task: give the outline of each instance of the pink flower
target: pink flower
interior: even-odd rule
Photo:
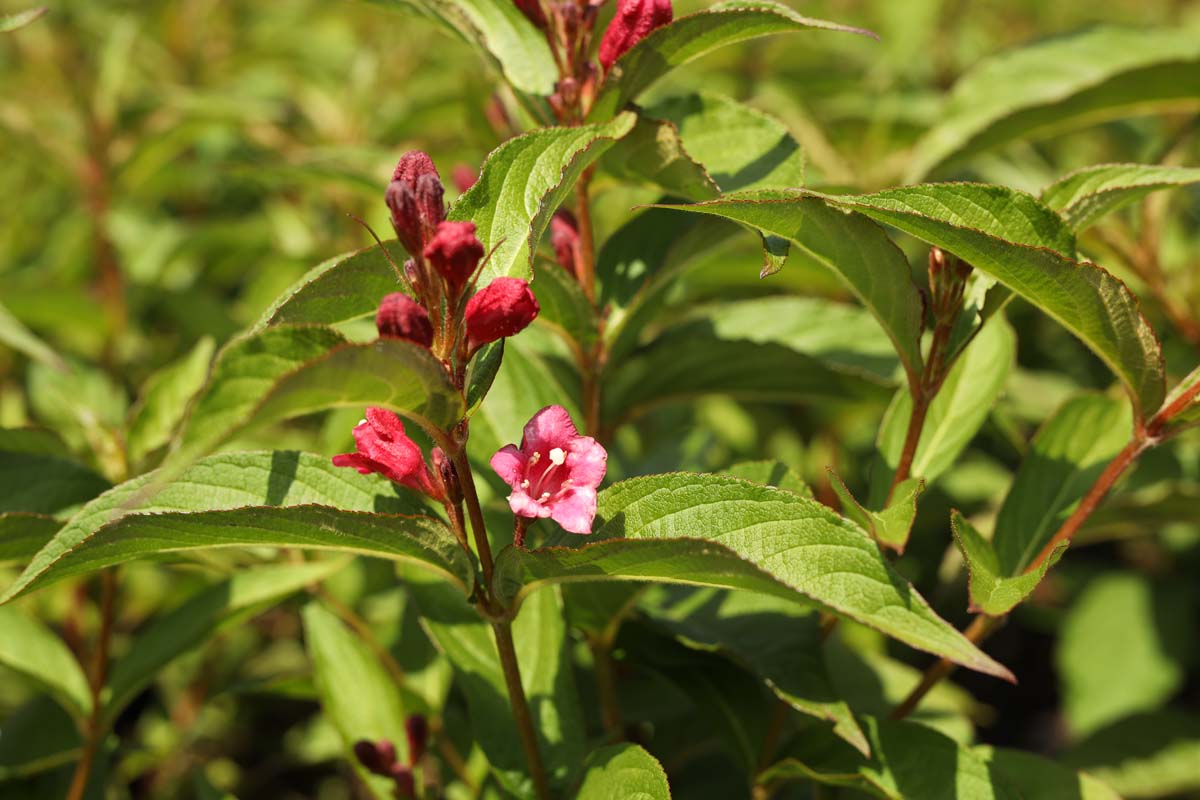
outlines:
[[[424,255],[446,282],[452,298],[456,300],[472,276],[484,255],[484,247],[477,237],[475,224],[470,222],[446,222],[439,223],[435,235],[425,248]]]
[[[427,348],[431,346],[434,334],[432,324],[426,309],[414,300],[403,293],[397,292],[386,295],[381,302],[376,315],[376,326],[381,338],[397,338],[411,341]]]
[[[485,344],[519,333],[537,317],[540,307],[527,282],[518,278],[502,277],[494,280],[483,290],[471,297],[465,308],[465,320],[468,337],[468,347],[472,352]]]
[[[607,453],[593,438],[579,435],[568,413],[563,407],[555,405],[544,408],[535,414],[525,427],[520,447],[509,444],[492,456],[490,464],[500,477],[513,488],[508,502],[514,514],[529,518],[552,518],[570,533],[591,534],[597,503],[597,489],[605,474]]]
[[[334,456],[332,462],[335,466],[356,468],[361,474],[377,473],[395,482],[416,490],[436,499],[441,499],[443,493],[436,485],[426,465],[420,447],[405,434],[404,425],[396,414],[378,407],[367,407],[366,419],[360,422],[353,431],[358,452]]]
[[[575,217],[565,209],[560,209],[553,217],[551,221],[551,243],[555,252],[557,263],[573,275],[576,273],[576,258],[580,245],[580,235]]]
[[[610,70],[618,59],[654,30],[670,23],[673,18],[672,0],[618,0],[617,10],[602,39],[599,49],[599,59],[606,73]]]

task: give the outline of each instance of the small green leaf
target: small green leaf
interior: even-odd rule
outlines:
[[[972,155],[1032,135],[1049,133],[1077,124],[1165,110],[1195,109],[1200,92],[1200,37],[1185,27],[1155,29],[1100,26],[1034,43],[983,60],[956,83],[946,109],[938,117],[939,123],[918,143],[905,182],[916,183],[938,168],[948,166]]]
[[[636,116],[627,112],[606,123],[567,128],[543,128],[509,140],[492,152],[484,163],[479,179],[454,205],[448,214],[451,220],[470,221],[476,223],[478,236],[491,257],[479,276],[479,286],[485,286],[495,277],[508,276],[530,279],[535,248],[552,217],[585,169],[634,127]]]
[[[801,713],[833,723],[835,733],[865,755],[869,755],[869,745],[850,708],[835,692],[821,654],[821,626],[818,613],[794,602],[772,597],[741,592],[721,592],[709,589],[690,591],[674,587],[655,587],[641,600],[640,609],[691,647],[724,652],[753,671],[783,700]]]
[[[1186,402],[1172,413],[1169,428],[1177,432],[1200,424],[1200,394],[1193,394],[1190,402]],[[1168,396],[1164,403],[1164,409],[1170,408],[1178,404],[1188,392],[1193,392],[1200,383],[1200,368],[1197,368],[1182,381]]]
[[[1000,575],[1015,576],[1026,570],[1058,529],[1067,519],[1107,465],[1127,443],[1133,434],[1132,417],[1129,404],[1121,399],[1095,394],[1083,394],[1071,398],[1045,424],[1035,437],[998,514],[993,542]]]
[[[574,800],[614,800],[619,797],[625,800],[670,800],[671,796],[666,774],[657,760],[639,745],[623,743],[602,748],[590,754],[583,767],[584,777]]]
[[[545,583],[586,580],[636,580],[742,589],[794,601],[810,601],[834,613],[856,620],[916,648],[937,654],[969,668],[1008,679],[1011,673],[980,651],[932,611],[911,586],[892,570],[874,542],[860,529],[814,501],[792,493],[724,477],[680,473],[631,479],[608,488],[600,494],[599,514],[602,521],[589,544],[573,548],[555,547],[531,551],[508,547],[497,557],[495,582],[499,595],[518,601]]]
[[[1062,324],[1098,355],[1125,385],[1138,407],[1139,418],[1156,412],[1165,395],[1163,356],[1156,334],[1141,313],[1137,299],[1121,281],[1094,264],[1076,262],[1043,244],[1017,239],[1009,232],[1021,230],[1013,224],[980,229],[974,222],[989,217],[991,206],[1015,195],[1011,190],[964,184],[907,187],[863,196],[826,196],[827,202],[839,208],[860,212],[884,224],[890,225],[958,256],[978,270],[992,276]],[[991,204],[982,212],[977,206],[987,198]],[[1031,197],[1025,204],[1033,208]],[[1031,227],[1028,234],[1041,229]]]
[[[7,33],[12,32],[24,27],[38,19],[47,13],[48,9],[45,7],[37,7],[24,11],[0,16],[0,33]]]
[[[66,366],[60,357],[52,348],[33,333],[4,306],[0,303],[0,342],[16,351],[55,369],[65,370]],[[4,31],[5,22],[13,17],[0,17],[0,32]]]
[[[635,128],[605,155],[602,166],[606,172],[630,181],[652,183],[669,195],[694,200],[707,200],[718,196],[720,190],[704,166],[688,152],[676,123],[644,113],[639,114]]]
[[[57,635],[41,622],[15,606],[0,607],[0,629],[5,633],[0,639],[0,665],[12,670],[45,689],[68,711],[79,721],[86,719],[92,707],[91,693],[87,679],[74,655]]]
[[[38,514],[22,513],[0,513],[0,564],[8,562],[26,563],[50,540],[61,527],[63,523],[55,518]]]
[[[376,476],[363,476],[352,470],[334,467],[326,456],[277,451],[223,454],[200,460],[155,494],[146,495],[146,487],[159,485],[154,473],[123,483],[88,504],[36,555],[24,572],[0,598],[1,603],[65,577],[159,552],[183,552],[210,547],[280,546],[348,552],[398,560],[416,560],[465,586],[470,584],[472,569],[466,555],[444,524],[422,514],[423,506],[410,495],[396,496],[394,485]]]
[[[1121,800],[1120,796],[1104,782],[1085,773],[1075,772],[1056,763],[1028,752],[987,746],[972,748],[972,753],[987,763],[993,772],[1018,791],[1022,800]]]
[[[537,269],[532,287],[540,307],[538,322],[555,327],[573,347],[582,352],[589,352],[594,346],[599,335],[596,312],[575,276],[555,263],[542,262]]]
[[[502,338],[481,348],[469,364],[466,379],[466,389],[467,415],[473,415],[485,399],[493,384],[502,364],[506,339]]]
[[[313,268],[276,300],[252,330],[258,331],[271,325],[334,325],[375,313],[383,295],[403,290],[394,269],[377,244],[358,251],[335,257]],[[392,260],[398,265],[403,264],[407,254],[396,240],[383,242]]]
[[[831,468],[827,468],[833,489],[841,501],[844,515],[868,532],[881,546],[890,548],[901,555],[904,551],[917,513],[917,500],[924,490],[924,479],[910,478],[897,485],[890,502],[882,511],[869,511],[858,502],[840,477]]]
[[[721,47],[763,36],[816,29],[875,36],[869,31],[802,16],[786,6],[769,0],[736,0],[716,4],[700,12],[682,17],[648,35],[619,59],[608,74],[590,114],[590,120],[607,119],[672,70]]]
[[[1040,583],[1049,569],[1060,559],[1067,546],[1065,542],[1056,547],[1049,557],[1041,562],[1035,570],[1018,575],[1010,576],[1004,574],[991,542],[985,539],[961,513],[954,511],[952,515],[952,529],[956,543],[967,565],[969,578],[970,610],[974,613],[982,613],[995,617],[1004,616],[1028,597]]]
[[[1042,191],[1042,200],[1061,215],[1074,230],[1081,231],[1096,223],[1100,218],[1135,202],[1156,191],[1200,183],[1200,169],[1140,164],[1110,164],[1087,167],[1069,174]]]
[[[102,723],[106,727],[111,725],[129,702],[168,664],[190,650],[203,645],[219,626],[241,612],[273,603],[312,584],[320,582],[345,566],[346,560],[328,560],[319,562],[267,566],[241,572],[228,579],[198,592],[167,613],[157,616],[142,630],[138,632],[129,651],[111,666]]]
[[[364,739],[373,742],[386,739],[395,746],[399,763],[407,763],[407,740],[405,732],[405,709],[399,688],[371,649],[330,611],[314,600],[305,606],[302,613],[306,645],[313,664],[314,677],[323,710],[341,736],[347,759],[380,800],[391,797],[392,781],[368,773],[353,754],[353,744]]]
[[[721,95],[706,93],[693,93],[669,99],[649,107],[643,113],[650,118],[664,120],[674,124],[685,151],[703,167],[722,193],[761,188],[796,188],[805,185],[805,155],[799,144],[782,122],[768,114]],[[680,194],[693,200],[710,198]]]
[[[137,465],[153,451],[169,443],[176,429],[185,416],[189,402],[200,391],[206,380],[215,345],[210,337],[201,338],[187,355],[151,376],[143,388],[141,396],[131,411],[126,437],[128,460]]]
[[[1064,762],[1092,774],[1126,798],[1161,798],[1183,796],[1200,790],[1200,716],[1174,711],[1162,711],[1131,716],[1102,729],[1083,740],[1064,755]]]

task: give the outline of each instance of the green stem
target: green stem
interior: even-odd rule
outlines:
[[[80,759],[77,763],[67,795],[67,800],[82,800],[86,792],[99,746],[104,738],[106,727],[103,721],[103,690],[107,682],[110,644],[116,593],[116,570],[109,569],[101,573],[100,627],[93,655],[90,684],[92,708],[84,732],[85,739]]]
[[[535,796],[540,800],[549,800],[550,794],[545,769],[542,761],[535,728],[521,679],[520,669],[512,637],[511,622],[499,622],[492,625],[511,705],[534,788]]]

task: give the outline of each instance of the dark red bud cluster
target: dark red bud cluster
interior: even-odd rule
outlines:
[[[381,302],[376,317],[376,325],[381,338],[395,338],[407,340],[426,347],[432,347],[434,332],[432,323],[426,309],[407,295],[397,292],[385,296]]]
[[[470,222],[447,222],[439,223],[435,234],[424,249],[423,255],[445,282],[448,300],[456,300],[473,275],[484,256],[483,246],[477,237],[475,224]]]
[[[353,750],[360,764],[371,773],[391,779],[394,785],[394,797],[403,800],[416,797],[414,769],[421,763],[426,751],[429,735],[429,727],[426,718],[419,714],[412,714],[405,720],[405,728],[408,750],[408,761],[405,765],[398,761],[394,744],[387,740],[361,740],[355,743]]]
[[[400,241],[410,253],[418,253],[423,249],[424,243],[433,236],[437,226],[445,218],[444,189],[436,168],[428,155],[420,151],[411,151],[403,156],[395,169],[386,193],[386,201],[391,213],[392,224]]]
[[[601,41],[599,49],[599,60],[605,72],[609,71],[617,60],[653,31],[670,23],[673,19],[673,10],[671,0],[618,0],[617,10]]]
[[[929,282],[931,298],[931,309],[935,324],[953,324],[961,310],[967,281],[973,268],[968,264],[936,247],[932,247],[929,256]]]

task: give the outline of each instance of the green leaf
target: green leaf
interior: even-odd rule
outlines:
[[[653,183],[669,195],[695,200],[706,200],[717,196],[721,191],[704,166],[690,154],[675,123],[643,113],[638,115],[637,123],[631,132],[606,154],[602,164],[604,171],[629,181]]]
[[[334,325],[375,313],[383,295],[402,290],[395,271],[377,244],[360,250],[333,258],[313,268],[276,300],[260,319],[253,330],[258,331],[270,325]],[[392,260],[399,266],[408,255],[395,239],[383,242]]]
[[[26,513],[0,513],[0,564],[7,562],[25,563],[37,553],[55,534],[62,526],[62,522],[52,517]]]
[[[1052,250],[1035,247],[1011,238],[1004,240],[997,232],[974,228],[962,209],[973,207],[980,196],[1003,197],[1007,190],[961,184],[910,187],[861,196],[826,197],[827,201],[840,208],[857,211],[956,255],[977,269],[988,274],[1054,318],[1093,350],[1128,388],[1142,418],[1158,409],[1165,395],[1163,359],[1157,336],[1141,313],[1138,300],[1123,283],[1100,267],[1086,262],[1076,262]]]
[[[1121,800],[1120,796],[1104,782],[1084,773],[1079,773],[1031,753],[1010,749],[981,746],[972,749],[972,753],[987,763],[994,774],[1018,791],[1022,800]]]
[[[910,478],[897,485],[890,503],[881,511],[869,511],[858,502],[840,477],[831,468],[827,468],[831,481],[831,486],[841,502],[843,514],[868,532],[881,546],[890,548],[900,554],[904,553],[917,513],[917,500],[924,490],[924,480],[917,478]]]
[[[489,392],[502,365],[506,339],[503,338],[482,347],[468,366],[466,381],[467,416],[473,415],[477,411]]]
[[[394,743],[400,763],[407,763],[407,740],[405,732],[405,709],[399,688],[367,644],[349,630],[331,611],[314,601],[304,607],[302,614],[306,644],[313,666],[314,676],[323,711],[341,735],[346,757],[364,781],[381,800],[390,796],[391,781],[368,773],[353,754],[353,743],[363,739],[371,741],[387,740]]]
[[[12,32],[24,27],[38,19],[48,12],[47,7],[37,7],[24,11],[0,16],[0,33],[7,33]]]
[[[1085,770],[1111,787],[1122,796],[1131,799],[1185,796],[1200,790],[1200,717],[1175,711],[1162,711],[1131,716],[1094,733],[1065,754],[1063,760],[1074,767]]]
[[[954,511],[952,515],[952,529],[955,540],[967,565],[969,577],[970,610],[974,613],[982,613],[995,617],[1003,616],[1025,600],[1035,589],[1048,571],[1061,557],[1067,546],[1065,542],[1056,547],[1047,559],[1043,560],[1033,571],[1011,576],[1005,574],[991,543],[982,536],[961,513]]]
[[[1177,432],[1200,424],[1200,394],[1193,394],[1190,402],[1185,402],[1173,412],[1168,429]],[[1193,392],[1200,383],[1200,368],[1197,368],[1184,379],[1168,396],[1164,404],[1164,409],[1171,408],[1179,404],[1183,397],[1189,392]]]
[[[872,756],[869,760],[845,746],[834,749],[817,742],[802,744],[799,752],[767,769],[758,779],[760,785],[797,779],[856,789],[883,800],[913,800],[917,798],[954,798],[958,800],[1018,800],[1023,797],[1003,779],[997,779],[984,759],[940,733],[917,723],[885,721],[867,717],[862,720],[871,745]]]
[[[407,583],[421,611],[422,623],[439,650],[450,660],[467,702],[474,737],[507,789],[521,797],[532,795],[532,787],[511,708],[492,630],[459,593],[416,574]],[[558,591],[549,590],[534,593],[513,624],[513,635],[524,689],[533,715],[545,765],[552,783],[562,787],[584,758],[583,720],[574,682],[573,667],[566,647],[569,641]]]
[[[957,82],[947,106],[938,117],[939,123],[919,142],[905,182],[915,183],[936,170],[983,151],[1030,135],[1044,135],[1078,124],[1158,111],[1195,109],[1200,90],[1200,37],[1187,28],[1153,29],[1100,26],[1035,43],[983,60]]]
[[[932,482],[952,466],[983,425],[1002,391],[1016,356],[1016,335],[1009,324],[1002,319],[984,327],[953,367],[928,411],[911,469],[911,475]],[[911,415],[912,400],[905,386],[899,390],[882,423],[877,444],[887,469],[876,471],[872,483],[872,504],[881,506],[902,453]]]
[[[812,490],[795,470],[780,461],[760,460],[741,462],[724,470],[721,474],[758,484],[774,487],[797,494],[803,497],[813,498]]]
[[[640,601],[641,610],[693,648],[724,652],[757,674],[779,698],[801,713],[833,723],[834,733],[868,756],[869,746],[850,708],[835,691],[822,656],[822,639],[819,615],[795,602],[765,595],[711,590],[680,591],[678,587],[655,587]]]
[[[819,360],[779,344],[717,338],[710,333],[706,324],[702,322],[681,326],[659,336],[651,347],[617,364],[604,378],[603,416],[611,424],[635,417],[654,407],[676,402],[686,402],[703,395],[716,393],[754,401],[771,402],[842,403],[853,400],[879,400],[886,396],[886,389],[876,382],[832,369]]]
[[[1132,413],[1125,400],[1094,394],[1083,394],[1071,398],[1045,424],[1035,437],[998,514],[993,541],[1000,575],[1013,576],[1020,574],[1028,567],[1074,510],[1107,465],[1133,436]]]
[[[151,683],[164,667],[188,651],[203,645],[219,626],[241,612],[271,604],[310,585],[320,582],[345,566],[346,561],[341,559],[299,564],[272,565],[244,571],[198,592],[167,613],[156,616],[144,629],[138,632],[129,651],[113,664],[109,677],[102,722],[105,727],[111,725],[129,702],[144,688]]]
[[[109,457],[118,447],[114,433],[123,427],[128,405],[124,390],[105,373],[97,368],[80,364],[71,364],[65,372],[37,362],[32,362],[27,371],[29,401],[38,418],[80,452],[90,447],[98,459]]]
[[[383,339],[360,345],[347,344],[334,330],[316,327],[275,327],[241,338],[226,347],[216,361],[207,386],[200,394],[167,463],[181,464],[212,450],[236,434],[255,427],[335,407],[373,405],[384,406],[430,430],[446,430],[459,421],[465,412],[463,397],[451,383],[443,366],[426,348],[398,339]]]
[[[1132,573],[1106,574],[1089,582],[1067,613],[1057,642],[1056,662],[1062,686],[1063,706],[1072,732],[1081,737],[1134,713],[1154,710],[1175,695],[1184,682],[1198,624],[1194,606],[1182,586]]]
[[[686,206],[663,206],[670,208],[726,218],[758,230],[762,234],[786,239],[810,257],[835,273],[877,319],[891,340],[908,374],[919,374],[922,363],[920,340],[923,323],[922,301],[912,280],[907,259],[878,225],[858,215],[847,215],[816,199],[793,194],[778,195],[759,192],[752,196],[727,198]]]
[[[398,5],[429,17],[458,32],[463,39],[489,55],[511,85],[518,90],[529,94],[545,96],[554,92],[554,80],[559,73],[545,35],[531,24],[513,3],[493,0],[373,0],[383,5]]]
[[[875,36],[869,31],[802,16],[786,6],[769,0],[737,0],[716,4],[700,12],[682,17],[646,36],[616,62],[608,74],[590,114],[590,120],[607,119],[672,70],[721,47],[767,35],[817,29]]]
[[[511,139],[492,151],[483,165],[479,180],[454,204],[448,215],[451,220],[470,221],[476,223],[478,236],[491,257],[479,276],[479,286],[486,286],[494,277],[509,276],[530,279],[535,249],[552,216],[565,199],[584,170],[620,139],[631,131],[636,121],[635,114],[620,114],[607,123],[566,128],[545,128]]]
[[[86,719],[92,707],[91,693],[87,679],[74,655],[57,635],[41,622],[15,606],[0,607],[0,629],[5,633],[0,639],[0,665],[12,670],[45,689],[78,720]]]
[[[54,514],[78,505],[94,498],[111,486],[108,482],[88,468],[68,458],[11,452],[0,449],[0,481],[6,488],[0,495],[0,513],[15,512]]]
[[[595,344],[599,334],[596,313],[592,304],[584,293],[581,284],[570,272],[555,263],[542,262],[536,272],[532,288],[540,306],[538,322],[551,325],[559,331],[575,349],[588,353]]]
[[[12,788],[12,784],[4,785],[10,781],[16,781],[69,766],[77,762],[82,748],[77,722],[65,710],[46,695],[40,695],[6,715],[4,721],[5,734],[0,740],[0,796],[23,800],[20,794],[3,792]],[[19,784],[15,791],[21,792]]]
[[[590,754],[583,767],[584,775],[580,788],[575,796],[576,800],[612,800],[617,797],[626,800],[670,800],[671,796],[666,774],[658,761],[641,747],[635,744],[622,743],[601,748]]]
[[[151,376],[143,388],[142,395],[130,412],[131,419],[126,436],[128,460],[138,465],[153,451],[168,444],[186,413],[189,402],[200,391],[206,380],[215,345],[210,337],[201,338],[187,355]]]
[[[518,601],[545,583],[587,580],[637,580],[743,589],[795,601],[810,601],[831,612],[859,621],[915,648],[940,655],[969,668],[1008,679],[1011,673],[980,651],[932,611],[922,597],[890,567],[874,543],[861,529],[814,501],[792,493],[719,476],[680,473],[631,479],[608,488],[600,494],[599,515],[603,521],[591,538],[601,540],[575,548],[556,547],[530,551],[510,547],[501,552],[496,562],[496,587],[500,595]]]
[[[1083,168],[1064,177],[1042,191],[1042,200],[1061,215],[1074,230],[1081,231],[1096,223],[1100,218],[1133,203],[1158,190],[1180,187],[1200,183],[1200,169],[1140,164],[1107,164]]]
[[[673,123],[687,153],[703,167],[722,192],[764,188],[793,188],[805,185],[805,157],[803,151],[786,126],[775,117],[724,96],[707,93],[693,93],[669,99],[646,108],[645,116]],[[683,194],[690,199],[709,199]]]
[[[52,368],[60,370],[66,369],[66,365],[54,350],[33,333],[2,304],[0,304],[0,342],[16,351],[21,353]],[[14,17],[0,17],[0,32],[4,32],[6,21],[11,21]]]
[[[157,485],[155,472],[121,484],[87,505],[45,546],[1,598],[0,604],[66,577],[145,556],[166,553],[184,553],[210,547],[292,547],[353,553],[404,561],[415,561],[457,583],[464,594],[473,577],[470,561],[442,522],[421,515],[423,507],[410,495],[396,496],[394,485],[376,476],[362,476],[353,470],[334,467],[325,456],[278,451],[223,454],[200,460],[158,492],[147,495],[145,488]]]

